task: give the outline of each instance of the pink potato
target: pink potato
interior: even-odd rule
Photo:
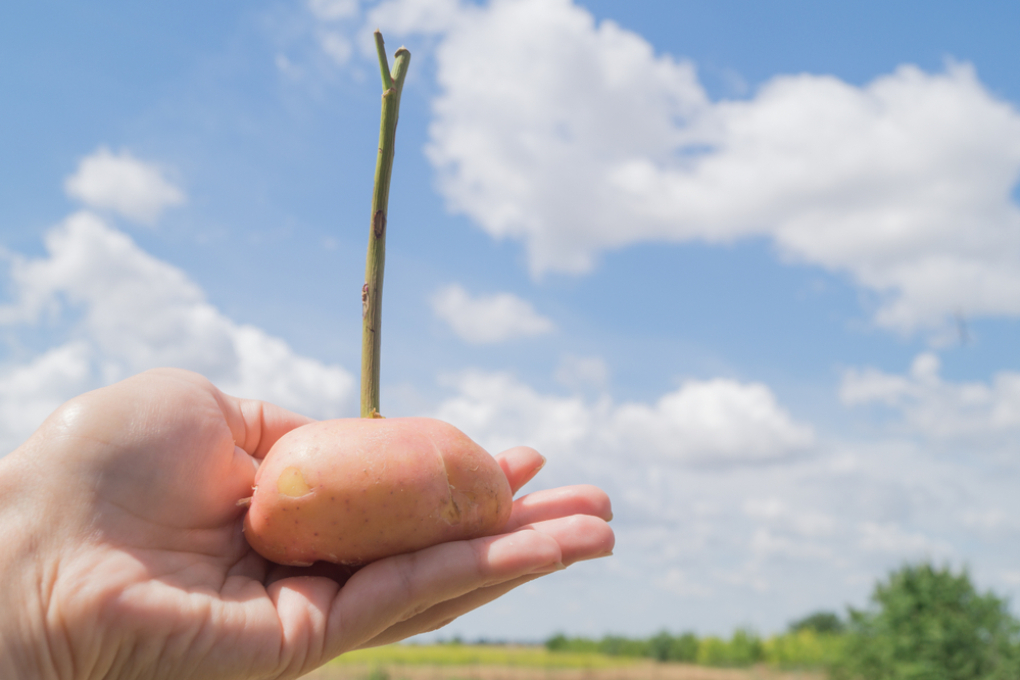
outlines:
[[[506,477],[496,460],[459,430],[441,421],[423,418],[345,419],[316,422],[298,428],[281,437],[267,454],[256,475],[254,492],[243,528],[249,544],[264,557],[279,564],[304,566],[320,560],[352,566],[450,541],[495,534],[507,523],[512,507],[512,494]]]

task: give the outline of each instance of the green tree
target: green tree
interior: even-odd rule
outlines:
[[[649,641],[637,639],[630,639],[622,636],[606,635],[598,642],[598,651],[609,656],[641,657],[646,656],[650,656]]]
[[[719,638],[710,636],[702,639],[698,645],[696,661],[700,664],[711,666],[745,667],[764,660],[764,646],[760,638],[752,631],[744,629],[737,629],[729,641]]]
[[[824,668],[830,666],[840,658],[845,638],[843,634],[817,633],[808,626],[795,632],[788,632],[782,635],[774,636],[765,641],[765,661],[772,665],[783,668]]]
[[[679,636],[672,639],[669,651],[668,657],[670,661],[693,663],[697,660],[699,644],[697,636],[691,632],[686,632]]]
[[[671,661],[692,663],[696,661],[698,652],[698,638],[694,633],[688,632],[678,636],[674,636],[664,630],[647,641],[647,655],[661,662]]]
[[[789,632],[796,633],[806,630],[819,634],[838,634],[844,632],[845,626],[844,622],[836,613],[825,611],[818,611],[794,622],[789,625]]]
[[[547,639],[544,644],[547,649],[551,651],[566,651],[569,645],[569,639],[562,633],[558,633]]]
[[[947,567],[937,569],[928,563],[904,568],[890,574],[887,582],[878,584],[872,596],[872,608],[862,611],[850,610],[850,619],[842,658],[832,668],[833,679],[900,680],[1014,680],[1020,677],[1020,625],[1008,612],[1005,602],[991,593],[978,594],[965,571],[956,575]]]
[[[578,637],[572,638],[568,638],[562,633],[558,633],[544,642],[545,646],[549,651],[557,652],[591,653],[600,651],[598,642],[585,638]]]
[[[663,630],[649,640],[649,652],[651,657],[659,661],[666,661],[670,660],[670,652],[674,639],[667,631]]]

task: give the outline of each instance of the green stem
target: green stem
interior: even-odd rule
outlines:
[[[372,203],[365,283],[362,290],[363,326],[360,417],[380,417],[379,405],[382,288],[385,259],[385,243],[388,200],[401,93],[410,58],[410,52],[402,47],[395,52],[392,72],[390,71],[381,33],[376,30],[375,35],[383,86],[380,134]]]

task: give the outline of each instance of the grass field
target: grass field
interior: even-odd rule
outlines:
[[[466,645],[393,645],[347,653],[321,669],[305,676],[306,680],[824,680],[824,674],[803,672],[779,672],[763,667],[747,669],[720,669],[673,663],[658,663],[644,659],[613,657],[595,653],[569,653],[551,652],[540,646]]]

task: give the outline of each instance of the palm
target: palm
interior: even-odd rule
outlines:
[[[435,627],[494,598],[529,578],[544,565],[595,556],[611,548],[608,501],[590,486],[562,489],[518,501],[511,522],[515,535],[442,545],[371,564],[353,576],[327,564],[305,570],[275,566],[251,551],[241,532],[243,512],[236,501],[250,495],[257,461],[282,434],[309,420],[263,404],[227,398],[202,378],[182,371],[157,371],[84,396],[63,407],[39,432],[61,444],[48,450],[56,473],[47,479],[79,512],[67,513],[59,529],[82,544],[62,566],[52,593],[64,609],[84,617],[99,612],[70,642],[80,656],[103,656],[91,639],[136,640],[129,658],[116,660],[122,676],[149,675],[155,659],[158,677],[293,677],[350,648],[394,640]],[[538,469],[540,458],[529,450],[513,450],[500,460],[515,491]]]

